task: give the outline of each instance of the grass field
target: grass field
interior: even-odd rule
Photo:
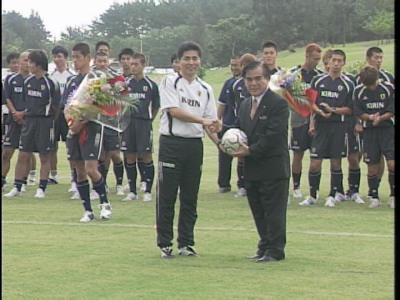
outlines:
[[[2,299],[251,299],[394,299],[394,211],[386,206],[389,193],[386,173],[380,189],[383,206],[375,209],[349,202],[343,202],[332,208],[323,207],[329,188],[329,163],[324,161],[319,204],[313,207],[300,207],[294,199],[288,207],[286,260],[269,264],[257,264],[243,258],[255,252],[258,239],[246,198],[234,198],[233,193],[217,194],[217,149],[206,137],[203,173],[199,196],[198,212],[199,216],[195,231],[196,248],[201,257],[177,257],[173,260],[162,260],[155,242],[155,202],[121,202],[122,197],[114,194],[115,181],[111,171],[107,178],[111,189],[109,197],[113,207],[113,218],[108,221],[96,220],[88,224],[78,222],[84,210],[78,200],[69,200],[69,172],[65,157],[65,146],[60,145],[59,160],[60,185],[48,186],[45,199],[34,199],[35,185],[19,198],[2,198]],[[213,85],[218,96],[219,86],[230,74],[223,69],[214,72],[208,71],[205,80]],[[308,155],[304,156],[302,186],[303,194],[307,194]],[[365,196],[367,192],[366,168],[362,162],[361,195]],[[158,124],[155,124],[155,160],[157,160],[158,142]],[[347,162],[343,159],[344,184],[347,189]],[[12,182],[14,171],[12,167],[7,181]],[[237,179],[233,171],[232,186]]]

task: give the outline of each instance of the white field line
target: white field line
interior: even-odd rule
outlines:
[[[62,226],[99,226],[104,227],[137,228],[154,229],[156,225],[125,224],[104,223],[108,221],[100,221],[100,220],[89,223],[84,223],[54,222],[32,221],[10,221],[2,220],[2,224],[19,225],[39,225]],[[394,234],[370,234],[366,233],[346,232],[326,232],[304,231],[286,231],[289,233],[311,235],[341,236],[356,236],[365,237],[388,238],[394,238]],[[250,229],[235,227],[237,228],[225,228],[203,227],[196,227],[195,230],[202,231],[233,231],[254,232],[256,229]]]

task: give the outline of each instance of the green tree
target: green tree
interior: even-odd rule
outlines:
[[[22,27],[21,30],[19,26],[15,27],[23,22],[23,17],[19,14],[15,12],[10,13],[2,15],[2,51],[1,49],[2,55],[2,66],[6,66],[6,60],[5,58],[8,53],[13,52],[18,52],[22,51],[23,47],[23,41],[20,35],[23,31]]]
[[[384,38],[390,39],[394,33],[394,12],[384,10],[380,8],[374,15],[369,17],[365,23],[364,28],[365,29],[373,33],[383,42]]]
[[[248,52],[256,54],[260,49],[261,44],[267,40],[276,41],[280,49],[301,47],[310,42],[316,42],[323,46],[327,44],[335,44],[389,38],[394,34],[394,0],[388,0],[335,0],[254,0],[250,1],[234,0],[137,0],[122,4],[114,3],[87,27],[68,27],[59,41],[49,41],[50,35],[46,30],[38,13],[33,11],[29,17],[25,18],[15,11],[2,13],[2,49],[3,57],[12,50],[22,51],[28,48],[44,48],[48,50],[56,44],[63,44],[69,49],[77,42],[85,42],[93,46],[98,40],[106,40],[112,45],[114,57],[123,47],[131,47],[136,51],[140,51],[140,45],[144,46],[143,51],[150,63],[160,66],[169,65],[169,57],[175,51],[178,44],[186,40],[194,40],[203,47],[203,63],[217,66],[226,64],[232,54]]]
[[[220,19],[216,25],[207,25],[207,36],[209,37],[207,40],[207,48],[209,49],[210,57],[210,64],[214,66],[221,66],[226,65],[231,56],[242,54],[245,52],[251,52],[248,42],[249,38],[252,34],[253,30],[251,23],[251,16],[246,14],[235,18]]]
[[[29,29],[29,30],[25,35],[24,39],[25,38],[24,42],[30,45],[30,47],[37,49],[42,49],[42,45],[48,43],[50,40],[51,35],[49,31],[46,31],[45,27],[41,18],[38,13],[32,10],[30,15],[26,22]]]
[[[61,40],[68,41],[77,41],[75,42],[86,40],[90,40],[91,38],[91,33],[89,29],[83,26],[77,26],[73,27],[68,27],[66,28],[66,32],[62,32],[61,35]]]
[[[206,63],[208,56],[208,52],[206,46],[206,24],[202,10],[200,5],[196,5],[196,7],[193,12],[189,21],[190,33],[189,39],[199,44],[202,48],[202,63]]]
[[[42,20],[37,12],[32,11],[30,17],[26,18],[14,11],[2,13],[2,65],[4,65],[4,57],[11,51],[21,52],[27,49],[41,49],[48,50],[45,46],[49,43],[50,33],[46,31]]]
[[[180,25],[178,26],[170,27],[166,27],[162,29],[154,29],[149,32],[144,39],[143,42],[144,53],[149,60],[150,64],[157,66],[170,67],[170,58],[172,54],[176,52],[176,49],[179,44],[190,39],[191,31],[190,27],[187,25]]]

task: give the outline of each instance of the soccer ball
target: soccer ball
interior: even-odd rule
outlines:
[[[230,154],[235,151],[239,149],[240,145],[239,141],[240,142],[247,144],[247,135],[241,130],[237,128],[231,128],[226,131],[223,136],[221,140],[221,143],[226,152],[226,153]]]

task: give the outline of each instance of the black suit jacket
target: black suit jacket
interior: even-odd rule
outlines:
[[[244,158],[244,176],[245,180],[260,180],[281,179],[290,177],[290,160],[288,146],[288,126],[289,110],[287,102],[282,97],[268,89],[259,103],[257,110],[253,119],[250,118],[251,104],[251,97],[246,99],[241,105],[238,115],[237,122],[238,127],[246,133],[248,140],[250,155]]]

